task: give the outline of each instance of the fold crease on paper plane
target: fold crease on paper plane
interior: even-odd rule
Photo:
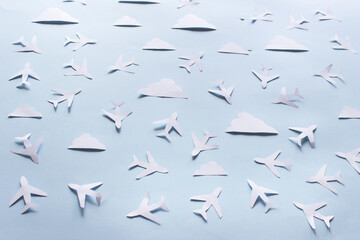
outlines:
[[[193,176],[227,176],[227,172],[220,166],[214,161],[211,161],[210,163],[204,164],[197,170],[193,173]]]
[[[146,44],[143,48],[143,50],[147,50],[164,51],[169,51],[176,50],[174,46],[165,41],[161,40],[158,38],[153,38],[153,39],[146,43]]]
[[[251,114],[244,112],[240,113],[238,113],[237,118],[231,121],[231,124],[226,130],[227,133],[241,133],[260,134],[278,134],[277,130],[271,127],[265,123],[261,120],[252,116]]]
[[[59,24],[72,24],[79,23],[79,20],[71,16],[67,13],[57,8],[49,8],[42,13],[36,18],[32,20],[32,22],[37,23]]]
[[[282,51],[297,52],[301,52],[308,51],[310,50],[306,47],[302,45],[291,39],[287,38],[283,36],[275,36],[266,47],[265,49],[267,50],[274,51]]]
[[[162,79],[158,82],[157,82],[150,84],[147,88],[143,88],[138,91],[139,94],[147,96],[161,97],[172,98],[183,98],[187,99],[188,97],[183,93],[181,87],[177,86],[174,81],[170,79]]]
[[[116,26],[125,27],[139,27],[143,25],[134,18],[128,16],[124,16],[120,18],[112,25]]]
[[[232,42],[228,42],[228,43],[221,47],[218,51],[218,52],[222,53],[239,54],[245,55],[249,55],[249,54],[251,50],[246,50],[241,47],[238,45]]]
[[[179,19],[177,23],[171,28],[175,29],[194,30],[203,31],[207,31],[216,30],[216,27],[203,19],[192,14],[188,14],[183,17],[184,18]]]
[[[86,133],[79,137],[74,139],[72,143],[68,148],[68,149],[79,150],[95,150],[102,151],[106,150],[105,146],[101,143],[95,138]]]
[[[360,119],[360,111],[356,109],[346,106],[341,110],[340,116],[339,114],[339,119]]]
[[[8,117],[13,118],[42,118],[42,114],[39,112],[38,112],[32,107],[26,104],[24,104],[14,109],[13,112],[8,115]]]

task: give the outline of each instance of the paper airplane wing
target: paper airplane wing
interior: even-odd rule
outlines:
[[[149,202],[150,197],[150,193],[148,191],[145,197],[140,204],[139,209],[141,209],[147,207]]]
[[[104,183],[100,182],[95,182],[97,183],[85,184],[87,185],[81,185],[85,188],[90,189],[92,189],[100,186]]]
[[[150,152],[147,151],[146,153],[149,165],[156,165],[156,163]]]
[[[27,149],[14,149],[16,150],[11,150],[11,152],[17,154],[27,156],[29,156],[29,153]]]
[[[191,200],[198,201],[207,201],[207,200],[209,197],[209,195],[197,195],[199,196],[195,196],[191,197]]]
[[[42,141],[42,138],[44,137],[40,137],[31,148],[34,149],[35,154],[36,154],[39,148]]]
[[[311,133],[306,137],[308,137],[311,147],[314,148],[315,140],[314,139],[314,135],[315,134]]]
[[[261,188],[264,193],[271,194],[278,194],[278,192],[274,190],[262,187],[263,188]]]
[[[30,70],[29,70],[29,75],[33,78],[37,80],[40,80],[39,74],[38,76],[34,71]]]
[[[18,199],[22,197],[24,193],[22,188],[20,188],[16,193],[12,199],[11,199],[9,203],[9,207],[13,205]]]
[[[176,122],[173,122],[172,126],[182,137],[183,134],[181,129],[177,121],[175,121]]]
[[[23,75],[23,70],[20,71],[16,73],[11,77],[10,76],[9,81],[12,80],[16,79],[17,78],[22,75]]]
[[[71,106],[75,95],[70,95],[67,100],[67,104],[68,108]]]
[[[322,177],[325,176],[326,166],[326,164],[324,164],[321,168],[317,174],[318,175]]]
[[[278,157],[281,152],[279,149],[278,151],[277,151],[268,157],[270,159],[273,161]]]
[[[73,51],[75,51],[79,49],[85,45],[87,43],[83,42],[79,42],[73,49]]]
[[[179,59],[189,60],[193,58],[193,56],[180,56]]]
[[[200,71],[204,70],[203,69],[202,66],[202,64],[201,60],[197,60],[199,61],[196,61],[196,64]]]
[[[65,91],[58,89],[52,89],[52,91],[56,93],[61,95],[65,95],[67,93]]]
[[[356,149],[350,152],[352,153],[352,154],[356,156],[357,155],[360,153],[360,148],[359,148],[357,149]]]
[[[250,207],[253,208],[257,199],[259,195],[253,190],[252,189],[250,203]]]
[[[87,38],[83,35],[79,33],[76,33],[77,37],[80,39],[85,39]]]
[[[266,164],[266,165],[272,172],[272,173],[278,177],[280,177],[280,175],[277,170],[275,166],[271,164]]]
[[[222,212],[219,204],[217,200],[212,204],[220,219],[221,217],[222,219]]]
[[[114,121],[116,120],[116,116],[108,112],[103,109],[102,108],[103,113],[108,117]]]
[[[263,76],[255,71],[252,71],[253,74],[261,81],[262,81],[262,78]]]
[[[305,214],[308,222],[313,229],[317,228],[315,227],[314,216],[310,214]]]
[[[47,196],[47,192],[46,194],[45,192],[41,190],[31,186],[27,186],[27,187],[31,194],[33,194],[41,196]]]
[[[86,196],[84,192],[80,191],[77,191],[77,195],[79,203],[81,208],[84,208],[85,204],[85,200]]]
[[[304,128],[296,127],[289,127],[289,129],[297,132],[303,132],[304,130]]]
[[[160,224],[159,218],[158,220],[154,215],[149,212],[144,212],[146,213],[142,213],[141,216],[154,222],[158,224]]]
[[[332,67],[332,64],[331,64],[325,68],[324,71],[327,73],[329,73]]]
[[[209,92],[214,94],[217,95],[223,96],[223,95],[222,91],[218,90],[208,90]]]
[[[122,55],[120,55],[116,63],[116,65],[121,66],[123,65]]]
[[[315,210],[317,210],[325,206],[326,206],[326,202],[322,201],[323,202],[319,202],[314,204],[312,204],[308,207],[311,208]]]
[[[200,145],[200,143],[198,139],[197,138],[194,133],[191,133],[193,142],[195,147]]]
[[[136,177],[136,179],[140,179],[154,172],[148,169],[147,169],[145,170]]]

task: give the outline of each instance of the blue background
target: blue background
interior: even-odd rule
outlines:
[[[121,4],[114,0],[102,1],[89,0],[87,5],[50,0],[19,1],[1,0],[0,4],[1,46],[0,84],[1,118],[0,216],[0,235],[2,239],[171,239],[239,239],[243,238],[266,239],[352,239],[357,236],[360,221],[359,214],[360,178],[354,169],[345,161],[333,155],[336,151],[347,152],[359,147],[359,120],[338,120],[338,116],[344,105],[360,109],[359,92],[359,56],[346,51],[334,51],[328,39],[337,33],[341,39],[348,35],[355,49],[360,50],[359,15],[360,1],[249,1],[224,0],[201,1],[199,6],[176,9],[177,1],[173,0],[152,5]],[[228,135],[225,130],[238,113],[245,111],[261,119],[280,132],[275,136]],[[27,214],[21,215],[22,201],[9,208],[8,203],[19,187],[19,180],[24,174],[31,184],[49,193],[47,198],[32,198],[40,207]],[[138,98],[137,90],[162,78],[173,79],[190,99]],[[170,212],[155,212],[161,222],[160,226],[140,218],[128,219],[126,214],[137,208],[147,191],[151,191],[150,203],[157,202],[163,194]],[[67,188],[68,183],[86,184],[98,181],[105,183],[98,191],[108,192],[99,208],[91,198],[87,202],[82,216],[75,194]],[[219,219],[213,209],[208,210],[208,224],[191,212],[203,204],[189,201],[191,196],[210,193],[219,185],[223,191],[219,199],[224,218]],[[292,205],[293,200],[306,204],[325,201],[329,204],[320,211],[323,215],[335,215],[330,232],[322,221],[316,220],[316,233],[311,230],[302,212]],[[269,197],[279,206],[264,215],[264,207],[259,201],[252,210],[249,206],[250,190],[246,179],[251,179],[260,185],[279,191],[280,195]],[[39,155],[41,164],[37,165],[26,158],[10,153],[11,149],[19,148],[13,138],[32,132],[31,142],[44,135]],[[142,171],[138,167],[130,172],[127,168],[135,153],[141,162],[146,160],[145,150],[150,151],[157,162],[170,170],[167,175],[155,174],[136,181],[135,177]],[[49,7],[58,7],[81,21],[79,25],[45,25],[30,22]],[[169,116],[175,111],[179,114],[178,121],[184,133],[183,138],[172,132],[172,143],[157,137],[152,122]],[[191,12],[215,25],[218,30],[210,32],[196,32],[170,29],[178,19]],[[306,183],[304,179],[315,174],[323,164],[328,164],[327,175],[333,175],[340,169],[346,186],[331,182],[338,191],[338,196],[317,184]],[[294,39],[311,50],[305,53],[288,53],[264,51],[265,47],[276,34]],[[265,166],[256,164],[252,158],[268,156],[279,149],[283,150],[278,160],[292,159],[292,172],[280,168],[281,179],[276,178]],[[132,108],[133,114],[124,120],[120,135],[116,132],[114,124],[102,116],[101,108],[112,110],[110,100],[125,101],[122,111]],[[220,145],[220,149],[201,153],[195,161],[191,157],[192,146],[191,131],[201,138],[205,128],[218,137],[209,142]],[[73,139],[87,132],[107,146],[105,152],[86,152],[67,150]],[[307,141],[301,149],[287,139],[298,134],[288,130],[289,126],[305,127],[312,124],[319,125],[315,135],[316,149],[311,149]],[[56,112],[47,100],[56,98],[51,91],[52,87],[67,90],[81,88],[82,92],[76,96],[70,114],[65,103],[60,104]],[[21,69],[29,60],[32,69],[40,75],[42,81],[31,80],[31,90],[16,89],[19,80],[7,81],[9,77]],[[284,85],[290,94],[297,86],[305,99],[298,109],[271,103],[279,94]],[[63,64],[73,58],[79,65],[85,57],[93,80],[82,77],[64,77]],[[228,172],[228,177],[193,177],[192,173],[203,164],[214,160]],[[342,68],[346,83],[339,81],[336,88],[312,74],[331,63],[335,72]],[[177,66],[184,63],[178,56],[195,54],[204,50],[203,73],[193,67],[191,75]],[[8,119],[7,114],[25,102],[44,115],[43,119]],[[22,35],[29,41],[35,34],[43,54],[16,53],[17,46],[10,45]],[[107,74],[107,67],[114,64],[121,53],[126,61],[134,56],[141,66],[130,67],[135,71],[134,75],[122,72]],[[232,105],[206,92],[217,87],[214,80],[225,79],[225,86],[235,85]],[[280,74],[280,78],[270,83],[265,91],[250,70],[261,71],[261,64],[274,67],[273,73]],[[65,36],[74,37],[76,32],[97,40],[97,45],[88,45],[73,53],[73,45],[63,46]],[[142,47],[155,36],[176,46],[176,51],[167,52],[142,51]],[[249,56],[222,54],[216,51],[230,40],[245,48],[253,50]],[[310,20],[309,31],[285,30],[291,13],[296,18],[302,15]],[[248,23],[255,7],[274,11],[273,22]],[[111,25],[124,14],[133,17],[144,25],[139,28],[122,28]],[[330,21],[319,22],[313,12],[330,7],[343,22]]]

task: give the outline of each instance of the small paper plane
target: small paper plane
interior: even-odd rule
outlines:
[[[202,151],[210,150],[219,148],[219,146],[217,145],[207,145],[208,140],[211,138],[217,137],[216,136],[211,134],[207,131],[205,129],[205,135],[200,142],[193,132],[191,133],[193,141],[194,147],[193,151],[192,152],[192,156],[195,157]]]
[[[322,15],[319,19],[319,21],[334,20],[339,21],[337,22],[341,22],[341,19],[340,19],[334,15],[332,11],[330,10],[326,11],[326,12],[321,10],[317,10],[315,14],[315,15],[319,15],[318,14]]]
[[[96,44],[96,40],[94,39],[90,39],[79,33],[76,33],[76,37],[77,35],[78,39],[71,39],[71,38],[66,36],[64,46],[66,46],[71,43],[76,43],[76,47],[72,50],[75,51],[84,46],[88,44]]]
[[[326,206],[327,203],[325,202],[320,202],[313,204],[305,205],[297,202],[293,202],[294,205],[298,208],[302,210],[303,210],[308,222],[312,228],[313,229],[315,230],[316,228],[314,220],[314,217],[324,221],[324,222],[329,229],[330,227],[330,221],[335,217],[333,216],[325,216],[321,214],[316,211],[317,210],[325,206]]]
[[[40,77],[31,69],[30,68],[30,64],[31,63],[27,62],[24,67],[25,68],[15,74],[10,78],[9,77],[9,81],[12,80],[19,78],[21,75],[21,82],[17,87],[31,86],[31,85],[28,81],[29,78],[34,78],[32,79],[40,80]]]
[[[360,157],[358,157],[358,156],[360,152],[360,148],[358,148],[354,150],[346,153],[338,152],[335,153],[335,155],[341,158],[346,159],[353,168],[360,174],[360,169],[357,163],[360,163]]]
[[[154,204],[149,205],[150,193],[148,191],[145,197],[140,204],[137,210],[133,211],[128,214],[127,215],[128,218],[132,218],[135,217],[140,216],[154,222],[155,223],[160,225],[160,221],[151,213],[158,210],[169,211],[169,209],[165,206],[164,201],[164,197],[162,196],[159,202]]]
[[[40,49],[37,46],[37,39],[34,35],[31,41],[32,42],[29,42],[25,41],[23,36],[21,36],[21,38],[13,43],[13,45],[18,45],[22,46],[22,48],[17,50],[17,52],[32,52],[40,54],[42,53]]]
[[[83,76],[89,79],[92,79],[92,76],[88,73],[87,68],[87,62],[85,58],[83,61],[82,66],[75,65],[74,63],[74,59],[71,59],[69,63],[64,64],[64,67],[67,68],[71,67],[74,71],[69,73],[66,73],[63,75],[68,76]]]
[[[81,89],[77,89],[73,91],[65,91],[57,89],[52,89],[53,92],[58,95],[62,95],[56,100],[48,100],[48,102],[52,103],[56,111],[57,107],[57,105],[62,102],[66,100],[67,100],[67,106],[69,110],[72,106],[73,100],[75,96],[76,95],[81,92]]]
[[[25,204],[25,205],[21,213],[22,214],[29,210],[32,207],[37,207],[38,205],[31,202],[31,195],[34,195],[46,197],[47,195],[46,193],[34,187],[29,185],[27,180],[23,175],[20,179],[20,188],[16,193],[9,203],[9,207],[10,207],[15,203],[16,203],[22,196]]]
[[[337,46],[333,46],[333,49],[336,50],[348,50],[353,53],[355,54],[359,53],[353,48],[352,48],[349,37],[346,37],[344,41],[341,41],[336,34],[334,37],[330,39],[330,42],[333,42],[338,44]]]
[[[288,30],[292,29],[296,29],[307,30],[309,30],[303,26],[305,23],[309,23],[309,21],[302,16],[299,18],[301,19],[295,20],[296,19],[292,16],[290,16],[290,25],[288,25],[286,29]]]
[[[275,160],[279,155],[282,152],[279,150],[265,158],[254,158],[254,161],[260,164],[262,164],[266,165],[273,174],[279,178],[280,178],[280,175],[275,167],[281,167],[285,168],[289,171],[291,170],[290,165],[290,160],[289,158],[286,162],[282,162]]]
[[[257,21],[265,21],[272,22],[272,19],[269,19],[268,16],[273,15],[273,13],[266,10],[262,12],[261,12],[256,9],[255,8],[254,14],[251,18],[251,22],[254,23]]]
[[[124,62],[123,63],[122,56],[123,55],[120,55],[115,65],[109,67],[109,73],[112,73],[116,71],[121,71],[129,73],[134,74],[134,72],[129,70],[128,69],[129,66],[134,65],[138,66],[139,64],[136,62],[134,57],[132,57],[130,61]]]
[[[231,96],[233,92],[234,88],[234,86],[230,86],[229,88],[225,88],[223,85],[224,80],[220,80],[219,82],[218,80],[218,86],[220,90],[208,90],[208,92],[213,94],[217,96],[223,97],[229,104],[232,104],[232,101]]]
[[[261,85],[264,90],[267,86],[268,82],[278,79],[281,76],[279,75],[269,75],[269,71],[272,70],[272,67],[267,67],[263,66],[263,74],[257,73],[256,71],[252,70],[252,72],[262,83]]]
[[[41,137],[36,141],[34,145],[32,145],[28,139],[31,135],[31,133],[28,134],[22,137],[17,137],[14,139],[18,142],[22,142],[24,145],[25,149],[19,149],[11,150],[11,152],[16,154],[24,156],[30,158],[34,163],[39,164],[39,158],[37,153],[39,148],[42,141],[42,137]]]
[[[98,193],[94,190],[92,190],[99,187],[104,183],[100,182],[95,182],[97,183],[92,183],[84,185],[70,184],[68,184],[68,187],[73,190],[76,191],[79,203],[81,208],[85,208],[85,204],[86,196],[90,196],[95,197],[97,202],[98,206],[100,206],[102,198],[105,194],[106,193]]]
[[[342,73],[341,69],[340,72],[337,74],[330,74],[330,71],[333,65],[334,64],[331,64],[324,69],[318,72],[314,73],[314,76],[319,76],[326,80],[330,83],[334,85],[336,85],[336,81],[332,78],[337,78],[341,80],[345,80],[344,79],[341,73]]]
[[[207,220],[207,213],[206,213],[210,208],[212,205],[220,218],[222,218],[222,213],[218,200],[218,198],[221,193],[222,189],[219,187],[218,187],[210,194],[206,195],[202,195],[194,196],[189,199],[192,201],[201,201],[205,202],[201,209],[197,209],[193,211],[195,214],[200,215],[206,222]]]
[[[115,122],[116,129],[119,131],[121,127],[122,121],[132,113],[131,109],[123,113],[120,112],[120,105],[121,107],[124,103],[123,102],[119,103],[117,103],[113,101],[111,101],[114,106],[114,113],[112,114],[108,112],[103,109],[102,110],[105,116],[114,122]]]
[[[275,195],[279,194],[277,191],[269,189],[259,186],[253,182],[254,181],[247,179],[248,183],[252,189],[251,195],[250,206],[252,208],[253,208],[258,198],[260,198],[265,204],[265,213],[267,213],[271,207],[275,205],[275,204],[268,199],[267,195]]]
[[[202,72],[202,64],[201,60],[204,54],[203,52],[199,52],[197,55],[191,56],[181,56],[179,57],[180,59],[189,60],[187,64],[182,65],[178,66],[181,68],[185,68],[189,74],[190,72],[190,67],[195,64],[196,64],[200,72]]]
[[[310,183],[318,183],[331,191],[336,194],[338,194],[337,193],[336,189],[331,186],[328,182],[332,181],[336,181],[342,184],[344,184],[343,180],[341,178],[340,173],[341,175],[340,171],[337,172],[335,176],[325,176],[326,168],[327,167],[326,164],[324,164],[316,175],[312,177],[307,178],[306,181]]]
[[[298,145],[300,148],[302,144],[302,140],[306,138],[307,137],[309,141],[312,148],[314,148],[315,147],[314,132],[316,130],[317,126],[316,125],[312,125],[306,128],[294,127],[289,127],[289,129],[300,133],[298,137],[290,137],[289,140],[293,141],[298,144]]]
[[[149,151],[146,152],[148,163],[144,162],[140,162],[134,154],[133,156],[133,160],[131,164],[129,165],[129,169],[132,169],[136,167],[140,167],[145,169],[143,172],[136,177],[137,180],[141,179],[141,178],[154,173],[156,172],[163,173],[168,173],[168,170],[165,168],[158,165],[154,159]]]
[[[171,139],[169,133],[174,128],[179,135],[182,136],[183,134],[181,129],[177,121],[178,114],[179,113],[175,112],[169,118],[161,120],[154,121],[153,124],[165,124],[164,131],[156,135],[159,137],[165,137],[170,143]]]
[[[180,0],[177,6],[178,9],[183,7],[186,6],[194,6],[199,4],[199,3],[192,0]]]
[[[292,102],[297,99],[304,99],[299,93],[298,89],[297,87],[294,93],[295,94],[286,94],[286,89],[284,86],[281,91],[281,93],[279,97],[272,102],[272,103],[276,104],[280,103],[291,106],[297,108],[299,106]]]

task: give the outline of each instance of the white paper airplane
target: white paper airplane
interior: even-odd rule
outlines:
[[[87,4],[86,0],[63,0],[63,2],[78,2],[82,4],[83,5],[87,5]]]
[[[20,87],[29,86],[31,85],[28,80],[30,78],[37,79],[35,80],[40,80],[40,77],[31,69],[30,68],[30,64],[31,63],[27,62],[22,70],[16,73],[11,77],[10,76],[9,81],[12,80],[16,79],[20,77],[21,77],[21,83],[16,87]]]
[[[333,65],[334,64],[331,64],[324,69],[318,72],[314,73],[314,76],[319,76],[326,80],[330,83],[334,85],[336,85],[336,81],[332,78],[337,78],[341,80],[345,80],[344,79],[342,75],[342,71],[340,70],[341,71],[337,74],[331,74],[330,72]]]
[[[297,100],[298,99],[304,99],[299,93],[298,89],[297,87],[294,93],[295,94],[286,94],[286,89],[284,86],[281,91],[281,95],[271,103],[276,104],[281,103],[287,105],[297,108],[298,108],[298,104],[297,106],[293,101]]]
[[[150,193],[148,191],[145,197],[140,204],[137,210],[133,211],[128,214],[127,213],[127,217],[131,218],[135,217],[140,216],[154,222],[155,223],[160,225],[160,221],[151,213],[158,210],[169,211],[169,209],[165,206],[164,201],[164,197],[162,196],[159,202],[154,204],[149,205]]]
[[[275,75],[269,75],[269,71],[272,70],[272,67],[267,67],[263,66],[263,74],[261,74],[253,70],[252,71],[253,74],[261,81],[261,85],[264,90],[266,88],[268,83],[271,81],[278,79],[281,76],[277,74]]]
[[[287,27],[286,29],[288,30],[293,29],[294,29],[309,30],[303,26],[305,25],[303,24],[308,23],[310,22],[302,16],[301,15],[300,19],[295,20],[295,19],[291,14],[290,19],[290,23]]]
[[[125,111],[127,112],[121,113],[120,110],[120,106],[124,105],[123,104],[123,102],[121,103],[117,103],[112,101],[112,105],[113,104],[115,109],[113,114],[106,111],[107,110],[102,109],[104,116],[105,116],[114,122],[115,122],[116,129],[119,131],[121,127],[122,121],[132,113],[132,111],[130,110]]]
[[[210,208],[212,205],[220,218],[222,218],[222,213],[218,200],[218,198],[221,193],[222,189],[219,187],[218,186],[211,194],[205,195],[194,196],[189,200],[194,201],[201,201],[205,202],[201,209],[197,209],[193,211],[194,213],[200,215],[206,222],[207,220],[207,213],[206,213]]]
[[[269,200],[267,195],[275,195],[279,194],[277,191],[269,189],[259,186],[253,182],[254,181],[247,179],[248,183],[250,186],[252,190],[251,194],[250,207],[253,208],[258,198],[260,198],[265,204],[265,213],[267,213],[271,207],[273,207],[275,204]]]
[[[183,7],[186,6],[194,6],[199,4],[199,3],[192,0],[179,0],[179,2],[177,6],[178,9]]]
[[[319,14],[322,15],[319,19],[319,21],[331,20],[335,20],[339,22],[341,22],[341,19],[340,19],[334,15],[332,11],[331,10],[325,11],[327,12],[320,10],[316,10],[318,11],[314,14],[317,15]]]
[[[129,165],[129,169],[132,169],[136,167],[140,167],[145,169],[143,172],[136,177],[137,180],[141,179],[141,178],[152,174],[156,172],[162,173],[166,174],[169,171],[165,168],[158,165],[154,159],[149,151],[147,151],[146,154],[147,155],[148,163],[144,162],[140,162],[134,154],[133,156],[133,160],[131,164]]]
[[[325,176],[326,168],[327,167],[326,164],[324,164],[315,176],[307,178],[306,181],[310,183],[318,183],[331,191],[336,194],[338,194],[337,193],[336,189],[331,186],[328,182],[332,181],[336,181],[344,185],[344,183],[342,179],[341,180],[341,175],[340,171],[337,172],[335,176]]]
[[[83,208],[85,207],[85,203],[86,197],[87,196],[95,197],[97,202],[98,206],[100,206],[102,198],[105,194],[106,193],[98,193],[94,190],[92,189],[95,189],[99,187],[104,183],[100,182],[95,182],[97,183],[92,183],[84,185],[70,184],[68,184],[68,187],[73,190],[76,191],[79,203],[81,208]]]
[[[325,216],[321,214],[316,211],[317,210],[325,206],[326,206],[327,203],[325,202],[317,202],[319,203],[305,205],[297,202],[293,202],[294,205],[298,208],[302,210],[303,210],[308,222],[312,228],[313,229],[315,230],[316,228],[314,220],[314,217],[324,221],[324,222],[329,229],[330,227],[330,221],[335,217],[333,216]]]
[[[134,74],[134,72],[127,69],[132,65],[136,65],[136,66],[140,65],[136,62],[134,57],[132,57],[130,61],[124,62],[123,63],[122,55],[120,55],[115,65],[109,67],[109,73],[112,73],[116,71],[121,71],[129,73]]]
[[[191,56],[181,56],[179,57],[180,59],[189,60],[186,64],[178,66],[181,68],[185,68],[189,74],[190,72],[190,67],[195,64],[196,64],[200,72],[202,72],[202,64],[201,60],[204,54],[203,52],[199,52],[197,55]]]
[[[74,59],[71,59],[69,63],[64,64],[64,67],[67,68],[71,67],[74,71],[72,72],[66,73],[63,75],[68,76],[83,76],[91,80],[92,78],[92,76],[88,73],[87,68],[87,61],[85,58],[83,61],[82,66],[77,66],[79,65],[74,64]]]
[[[316,125],[312,125],[306,128],[294,127],[289,127],[289,129],[300,133],[298,137],[291,137],[288,139],[298,144],[299,147],[303,146],[302,145],[302,140],[306,138],[308,138],[309,141],[312,148],[316,147],[315,146],[314,131],[315,131],[317,127]]]
[[[349,37],[346,37],[344,41],[340,40],[336,34],[334,37],[330,39],[330,42],[333,42],[338,44],[338,45],[331,47],[335,50],[348,50],[353,53],[355,54],[359,53],[353,48],[352,48]]]
[[[217,136],[211,134],[207,131],[205,129],[205,136],[199,141],[197,137],[196,137],[194,133],[191,133],[194,146],[194,148],[192,152],[192,156],[195,157],[202,151],[210,150],[219,148],[219,146],[217,145],[207,145],[207,141],[208,142],[210,138],[213,138]]]
[[[62,95],[56,100],[50,100],[49,98],[48,102],[52,103],[56,111],[57,107],[57,105],[62,102],[66,100],[67,100],[67,106],[69,110],[72,106],[73,100],[75,96],[76,95],[81,92],[81,89],[77,89],[73,91],[65,91],[57,89],[52,89],[53,92],[58,95]]]
[[[71,38],[66,36],[64,46],[66,46],[71,43],[76,43],[76,47],[72,50],[75,51],[84,46],[88,44],[96,44],[97,41],[94,39],[90,39],[79,33],[76,33],[76,37],[77,35],[78,39],[71,39]]]
[[[224,80],[220,80],[219,82],[218,80],[218,86],[220,90],[210,90],[209,88],[208,92],[213,94],[217,96],[223,97],[229,104],[232,104],[232,101],[231,96],[233,92],[234,88],[234,86],[230,86],[229,88],[225,88],[223,85]]]
[[[338,118],[341,119],[360,119],[360,111],[354,108],[348,107],[350,106],[345,106],[341,111],[341,112]]]
[[[266,10],[262,12],[261,12],[256,9],[255,8],[254,14],[251,18],[251,22],[254,23],[257,21],[265,21],[272,22],[273,20],[269,18],[267,18],[271,15],[273,15],[273,13]]]
[[[27,180],[23,175],[20,179],[20,188],[16,193],[9,203],[9,207],[10,207],[15,203],[16,203],[22,196],[25,204],[25,205],[21,212],[22,214],[24,213],[32,207],[37,207],[38,205],[31,202],[31,195],[34,195],[46,197],[47,195],[46,193],[34,187],[29,185]]]
[[[280,178],[280,175],[275,167],[281,167],[285,168],[289,171],[291,170],[290,165],[290,159],[286,160],[288,161],[283,162],[275,160],[279,155],[282,152],[279,150],[265,158],[254,158],[254,161],[260,164],[263,164],[269,168],[269,170],[271,170],[273,174],[279,178]]]
[[[356,149],[346,153],[338,152],[335,153],[335,155],[341,158],[346,159],[353,168],[360,174],[360,169],[357,163],[360,163],[360,157],[358,157],[358,156],[360,152],[360,148],[358,148]]]
[[[183,135],[182,131],[177,121],[178,114],[179,113],[175,112],[169,117],[171,118],[168,118],[161,120],[154,121],[153,124],[165,124],[164,131],[156,135],[159,137],[165,137],[170,143],[171,139],[171,138],[169,134],[172,129],[175,129],[177,133],[181,136]]]
[[[30,158],[34,163],[39,164],[39,158],[37,153],[41,144],[42,140],[42,137],[39,138],[35,143],[36,144],[31,144],[29,140],[27,139],[29,138],[31,134],[28,134],[23,137],[18,137],[14,139],[17,141],[18,141],[22,142],[25,148],[26,149],[19,149],[11,150],[11,152],[17,154]]]
[[[22,48],[15,51],[20,52],[32,52],[40,54],[42,53],[40,49],[37,46],[37,39],[34,35],[31,41],[32,42],[29,42],[25,41],[23,36],[21,36],[20,39],[12,43],[14,45],[18,45],[22,46]]]

